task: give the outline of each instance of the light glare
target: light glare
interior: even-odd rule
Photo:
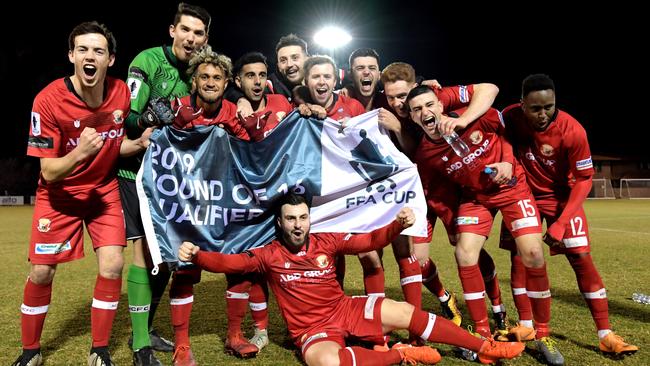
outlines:
[[[324,47],[329,49],[333,49],[341,47],[345,45],[350,42],[352,38],[351,35],[344,30],[338,27],[334,26],[327,26],[318,31],[314,36],[314,40],[319,46]]]

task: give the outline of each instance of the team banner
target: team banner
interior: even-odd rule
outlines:
[[[334,120],[320,121],[301,117],[298,113],[289,114],[264,140],[257,142],[242,141],[229,135],[221,128],[214,126],[202,126],[187,130],[165,127],[154,132],[137,178],[138,196],[146,235],[154,263],[175,262],[179,244],[185,240],[192,241],[204,250],[235,253],[266,244],[275,237],[274,202],[289,190],[307,196],[312,202],[311,218],[312,222],[311,232],[367,232],[391,222],[401,207],[408,206],[415,210],[417,223],[403,233],[415,236],[426,236],[426,205],[416,166],[392,144],[388,134],[378,126],[378,111],[373,111],[346,121],[346,128]]]

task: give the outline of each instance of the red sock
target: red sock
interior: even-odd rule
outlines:
[[[527,292],[532,308],[536,332],[537,330],[536,338],[539,339],[550,335],[549,325],[551,308],[551,294],[549,288],[550,287],[546,269],[546,263],[544,266],[539,268],[534,268],[526,267],[526,286]]]
[[[363,267],[363,272],[364,286],[366,295],[385,296],[385,282],[384,271],[382,267],[374,268],[367,268]]]
[[[241,325],[246,313],[249,297],[249,291],[251,284],[246,276],[239,274],[227,274],[226,277],[227,281],[226,304],[228,334],[233,334],[241,332]]]
[[[422,285],[422,276],[419,264],[416,257],[413,255],[407,258],[398,259],[398,265],[400,269],[400,282],[406,302],[414,305],[417,309],[421,309],[422,297],[421,289]]]
[[[341,348],[338,353],[339,357],[339,366],[345,366],[362,365],[379,366],[401,364],[401,356],[398,350],[390,350],[387,352],[376,351],[356,346]]]
[[[491,256],[485,250],[481,250],[479,258],[479,265],[485,285],[486,293],[490,301],[493,306],[497,306],[502,304],[500,289],[495,264]]]
[[[117,309],[121,290],[122,278],[110,279],[97,275],[91,311],[91,323],[92,347],[103,347],[108,345],[113,323]]]
[[[256,328],[262,330],[267,328],[269,320],[268,315],[268,290],[266,280],[260,275],[256,275],[251,285],[249,292],[249,304],[251,311],[251,315]]]
[[[409,324],[409,332],[416,335],[425,340],[438,343],[443,343],[461,347],[475,351],[479,351],[484,341],[472,335],[448,320],[431,313],[416,309],[414,312]]]
[[[52,283],[41,285],[34,284],[28,277],[24,290],[23,304],[21,306],[21,337],[23,349],[35,349],[40,348],[40,339],[45,319],[51,299],[52,287]]]
[[[526,269],[520,256],[513,254],[511,257],[511,286],[514,302],[518,312],[519,320],[532,321],[533,317],[531,304],[526,291]]]
[[[475,324],[475,331],[482,335],[487,337],[491,335],[487,317],[488,317],[484,299],[485,293],[485,287],[478,264],[470,266],[458,266],[459,275],[463,289],[465,302],[471,317]]]
[[[426,262],[421,266],[422,280],[424,286],[433,294],[437,297],[441,297],[445,295],[445,290],[443,285],[440,280],[437,268],[434,262],[429,258],[428,258]]]
[[[602,280],[593,262],[591,255],[588,254],[583,256],[574,256],[568,257],[570,263],[576,275],[579,288],[589,308],[597,328],[597,330],[606,330],[610,329],[608,314],[608,302],[605,288]]]
[[[173,277],[169,292],[171,308],[171,320],[174,330],[176,347],[190,345],[189,332],[190,319],[193,302],[193,281],[191,276],[176,273]]]

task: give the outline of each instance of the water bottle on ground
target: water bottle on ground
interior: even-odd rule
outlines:
[[[642,294],[644,293],[633,293],[632,297],[633,301],[642,304],[646,304],[646,305],[650,304],[650,295]]]
[[[485,167],[483,171],[486,174],[491,178],[494,178],[497,174],[497,170],[493,168],[489,167]],[[517,181],[517,177],[513,175],[511,178],[505,185],[512,187],[516,185]]]

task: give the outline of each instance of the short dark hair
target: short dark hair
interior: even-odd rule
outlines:
[[[554,81],[546,74],[531,74],[524,79],[522,83],[522,98],[527,96],[530,92],[545,90],[551,90],[555,91]]]
[[[275,49],[276,55],[281,48],[289,46],[299,46],[304,51],[305,55],[309,55],[307,42],[295,34],[291,33],[280,38],[277,44]]]
[[[205,31],[208,35],[211,22],[211,17],[208,11],[201,7],[196,5],[193,5],[181,2],[178,6],[177,11],[175,15],[173,24],[174,26],[178,25],[183,15],[189,16],[197,18],[203,22],[205,26]]]
[[[305,203],[309,209],[311,207],[306,197],[295,193],[291,191],[283,195],[277,202],[277,209],[276,213],[278,218],[281,218],[281,210],[284,205],[296,206]]]
[[[339,76],[337,66],[334,60],[330,56],[324,55],[315,55],[310,57],[305,61],[303,67],[305,80],[309,73],[311,68],[316,65],[325,64],[332,64],[333,68],[334,75],[338,83]]]
[[[353,62],[356,58],[363,57],[374,57],[377,61],[378,66],[380,64],[380,60],[379,55],[374,49],[370,48],[358,48],[351,53],[349,57],[349,67],[351,70]]]
[[[233,75],[239,75],[242,68],[246,65],[256,63],[262,63],[268,68],[267,59],[262,53],[253,51],[255,52],[249,52],[241,56],[235,63],[233,67]]]
[[[409,102],[412,99],[420,95],[425,94],[430,92],[431,93],[435,94],[431,89],[431,88],[425,85],[418,85],[418,86],[412,89],[411,89],[406,98],[405,104],[407,108],[408,111],[410,111]]]
[[[101,24],[96,21],[90,21],[88,22],[84,22],[74,27],[69,36],[68,41],[70,51],[73,51],[75,46],[75,39],[77,36],[94,33],[103,35],[107,41],[109,54],[112,55],[116,53],[116,41],[113,35],[105,25]]]

